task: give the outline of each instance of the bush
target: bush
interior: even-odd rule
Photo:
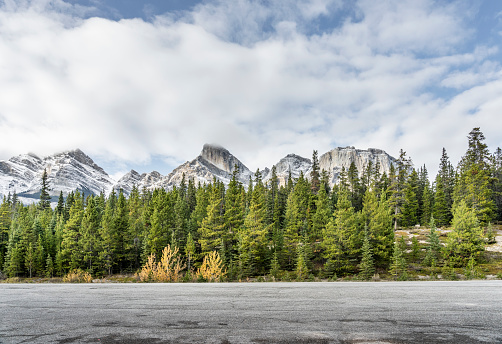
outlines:
[[[225,277],[227,272],[224,266],[220,256],[218,252],[214,251],[204,257],[203,262],[200,268],[198,269],[197,274],[199,278],[205,281],[212,282],[222,281]]]
[[[92,281],[92,276],[87,272],[80,269],[73,269],[67,274],[63,277],[63,282],[68,283],[91,283]]]
[[[179,282],[181,279],[181,271],[186,267],[181,262],[178,248],[171,249],[170,244],[164,248],[160,262],[155,262],[155,254],[151,254],[139,274],[139,279],[143,282]]]

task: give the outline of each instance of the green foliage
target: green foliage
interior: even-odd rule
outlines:
[[[359,277],[364,280],[369,280],[374,275],[375,271],[374,261],[373,258],[373,254],[370,241],[369,242],[369,237],[367,233],[365,233],[362,249],[362,257],[361,262],[359,267],[360,271],[359,273]]]
[[[436,227],[434,218],[431,216],[430,225],[430,231],[427,237],[427,248],[425,257],[422,263],[426,266],[438,266],[441,258],[442,247],[439,238],[439,234]]]
[[[394,245],[393,256],[392,254],[390,270],[389,271],[393,277],[397,280],[406,280],[408,276],[407,271],[407,264],[401,247],[397,241],[396,241]]]
[[[444,251],[445,259],[452,263],[455,267],[465,267],[468,263],[469,259],[478,257],[484,250],[484,244],[483,231],[479,224],[478,219],[474,210],[468,207],[465,201],[461,201],[453,212],[454,215],[452,224],[453,230],[448,236],[446,246]]]

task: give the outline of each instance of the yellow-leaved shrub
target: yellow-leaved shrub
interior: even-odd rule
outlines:
[[[227,272],[224,266],[220,256],[217,251],[213,251],[205,256],[202,263],[201,267],[197,270],[197,275],[201,277],[205,280],[211,282],[221,281],[225,277]]]
[[[63,282],[68,283],[91,283],[92,281],[92,277],[88,272],[84,271],[81,269],[73,269],[67,274],[63,277]]]
[[[139,274],[139,279],[143,282],[178,282],[181,278],[181,271],[185,268],[185,264],[182,263],[179,253],[179,249],[175,246],[173,250],[169,244],[168,246],[163,249],[161,260],[156,263],[155,254],[151,254]]]

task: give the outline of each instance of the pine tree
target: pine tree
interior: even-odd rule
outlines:
[[[419,204],[417,195],[419,183],[418,177],[418,173],[413,169],[405,184],[404,199],[401,211],[402,217],[401,224],[405,227],[410,227],[416,225],[418,222],[419,208]]]
[[[266,199],[265,188],[258,177],[257,182],[254,188],[250,204],[249,211],[244,221],[244,225],[239,234],[239,239],[240,261],[243,266],[253,267],[245,271],[245,276],[261,274],[268,270],[268,266],[269,252],[267,246],[268,242],[267,237],[270,225],[266,225]]]
[[[376,191],[372,190],[367,190],[364,197],[362,215],[364,219],[364,222],[368,229],[369,239],[373,250],[373,254],[376,267],[381,268],[387,268],[389,264],[394,240],[394,232],[392,226],[392,209],[387,200],[385,194],[381,195],[380,199],[377,198]]]
[[[491,165],[490,167],[492,172],[493,178],[493,187],[492,185],[493,192],[493,196],[496,208],[497,213],[496,218],[498,221],[502,220],[502,150],[499,146],[495,151],[491,157]]]
[[[394,245],[393,254],[391,260],[390,271],[389,271],[394,278],[399,280],[403,280],[407,279],[407,266],[402,249],[397,240]]]
[[[63,269],[67,271],[73,269],[80,268],[83,258],[80,239],[81,239],[81,224],[84,212],[82,198],[77,190],[74,197],[69,213],[69,217],[63,229],[61,247],[61,257],[63,266]]]
[[[54,266],[52,258],[50,254],[48,254],[47,257],[46,261],[45,266],[46,277],[51,278],[53,277],[54,270]]]
[[[363,242],[361,262],[359,266],[359,277],[364,280],[370,280],[374,274],[375,270],[373,255],[372,249],[367,230],[366,229]]]
[[[390,185],[388,191],[390,196],[389,200],[394,210],[394,229],[396,230],[401,223],[402,217],[403,219],[402,210],[403,205],[405,202],[405,187],[409,172],[412,166],[411,158],[406,158],[406,152],[401,149],[399,158],[396,162],[397,168],[396,175],[390,175]]]
[[[433,215],[434,196],[429,183],[427,180],[427,185],[426,183],[423,190],[422,203],[422,211],[420,221],[421,224],[426,224]]]
[[[200,227],[198,230],[199,238],[199,242],[201,249],[201,254],[204,256],[214,251],[219,251],[222,247],[222,236],[225,229],[224,207],[224,203],[221,191],[217,181],[215,180],[212,186],[207,211],[207,216],[203,219]]]
[[[485,224],[493,220],[496,214],[496,209],[493,197],[491,172],[488,164],[489,158],[488,148],[484,142],[484,136],[478,128],[474,128],[469,134],[469,146],[467,151],[460,161],[458,168],[458,176],[454,191],[454,208],[458,208],[460,201],[465,201],[466,205],[474,211],[480,223]]]
[[[9,240],[9,231],[11,224],[11,205],[4,196],[2,204],[0,206],[0,272],[4,267],[4,262],[6,258],[7,249]]]
[[[94,197],[90,197],[87,202],[87,206],[84,212],[81,228],[81,245],[83,252],[83,263],[89,273],[94,273],[99,264],[99,253],[101,248],[100,245],[102,241],[99,231],[101,220],[101,211]]]
[[[462,267],[466,266],[471,256],[475,258],[479,256],[484,250],[484,242],[483,231],[476,216],[476,212],[467,206],[466,202],[462,200],[453,210],[453,222],[452,220],[453,231],[448,234],[446,246],[444,250],[445,258],[449,260],[455,267]]]
[[[51,197],[49,194],[50,189],[49,187],[47,170],[45,168],[42,177],[41,182],[40,201],[39,205],[42,210],[44,210],[50,208],[50,205]]]
[[[310,242],[316,243],[321,241],[323,232],[329,221],[333,212],[331,208],[328,196],[324,187],[321,187],[317,195],[316,206],[316,210],[314,215],[312,219],[312,230],[311,235]]]
[[[243,187],[238,178],[239,170],[237,165],[235,165],[232,178],[228,187],[225,198],[225,205],[224,224],[225,228],[222,234],[222,246],[227,254],[226,254],[224,263],[229,265],[231,259],[237,252],[237,240],[238,234],[244,223],[244,201],[245,199]]]
[[[31,278],[35,263],[35,255],[32,243],[30,242],[27,249],[25,259],[25,265],[29,272],[29,277]]]
[[[434,267],[439,265],[441,257],[442,247],[439,239],[439,235],[436,227],[434,218],[431,218],[430,223],[430,231],[427,237],[427,248],[425,257],[423,261],[423,265]]]
[[[363,231],[360,230],[360,219],[351,204],[347,191],[342,191],[338,199],[337,205],[332,218],[326,227],[323,234],[323,241],[322,245],[324,249],[324,257],[329,265],[332,266],[335,272],[344,274],[353,272],[359,259],[363,239],[362,237]]]
[[[189,273],[191,272],[192,266],[192,260],[195,254],[195,243],[190,232],[188,233],[187,242],[185,248],[185,254],[187,258],[187,264],[188,264],[187,268]]]
[[[305,257],[304,250],[303,251],[304,245],[300,242],[297,246],[296,271],[295,269],[296,275],[296,279],[300,281],[305,280],[307,277],[309,272],[308,269]]]
[[[317,194],[320,188],[320,170],[318,158],[318,154],[317,149],[313,151],[312,159],[312,163],[311,174],[310,173],[311,179],[311,189],[313,194]]]

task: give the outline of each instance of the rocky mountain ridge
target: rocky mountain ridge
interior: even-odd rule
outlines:
[[[206,144],[199,155],[194,159],[179,166],[167,175],[163,175],[156,171],[140,174],[136,171],[132,170],[125,175],[119,180],[115,181],[88,156],[79,149],[41,158],[33,154],[20,155],[12,158],[7,161],[0,161],[0,195],[5,195],[16,192],[22,199],[26,203],[37,201],[39,196],[42,174],[45,168],[47,172],[51,196],[58,196],[62,190],[64,195],[78,188],[87,194],[109,193],[113,189],[117,190],[122,189],[125,194],[129,194],[135,185],[140,191],[144,188],[151,190],[158,188],[170,189],[181,183],[183,176],[187,182],[191,178],[197,183],[209,183],[216,179],[228,185],[236,168],[237,179],[247,187],[250,178],[254,178],[254,173],[226,149],[217,145]],[[380,173],[388,173],[391,165],[396,160],[382,150],[376,149],[360,150],[353,147],[337,147],[319,156],[319,167],[329,172],[331,185],[337,183],[342,168],[348,169],[353,161],[361,175],[371,161],[374,167],[378,163],[380,167]],[[274,165],[280,183],[284,185],[291,173],[292,178],[298,178],[301,172],[309,178],[312,168],[312,160],[293,154],[289,154]],[[261,169],[262,180],[266,183],[272,178],[272,168]]]
[[[116,182],[99,166],[88,156],[79,149],[65,152],[42,158],[32,153],[20,155],[12,158],[6,161],[0,161],[0,195],[5,196],[9,194],[17,193],[21,200],[25,203],[29,203],[38,201],[42,176],[45,169],[48,175],[48,182],[50,186],[49,194],[54,197],[58,197],[61,191],[66,195],[70,192],[78,189],[87,194],[98,194],[101,192],[109,193]]]

